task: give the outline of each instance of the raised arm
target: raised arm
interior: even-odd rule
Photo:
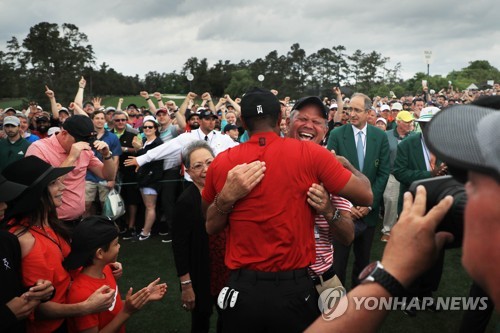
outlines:
[[[343,99],[342,98],[342,94],[339,87],[335,87],[334,86],[333,91],[336,96],[337,104],[338,106],[337,111],[334,116],[334,122],[341,122],[342,120],[342,115],[344,107]]]
[[[74,101],[75,104],[77,105],[81,108],[83,108],[83,100],[84,90],[86,85],[86,81],[83,76],[82,76],[79,82],[79,87],[76,95]]]
[[[159,92],[154,92],[153,95],[155,99],[156,99],[158,103],[158,107],[160,108],[164,108],[165,106],[162,100],[162,94]]]
[[[146,91],[141,91],[140,94],[140,96],[144,98],[146,101],[148,105],[150,111],[155,115],[156,115],[157,109],[153,102],[152,101],[150,97],[148,92]]]
[[[233,107],[235,110],[235,111],[237,118],[240,118],[241,114],[241,108],[239,104],[238,104],[236,100],[234,100],[229,96],[231,95],[226,94],[224,97]]]
[[[210,110],[214,113],[216,112],[215,106],[212,100],[210,93],[206,92],[201,96],[204,102],[205,100]]]
[[[45,93],[49,99],[51,107],[52,115],[53,115],[53,119],[58,120],[59,118],[59,110],[57,107],[57,103],[55,97],[55,95],[53,91],[49,89],[49,88],[46,84],[45,89],[46,89]]]

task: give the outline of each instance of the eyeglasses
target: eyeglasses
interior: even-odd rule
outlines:
[[[144,129],[153,129],[156,127],[152,126],[143,126]]]
[[[114,122],[125,122],[128,120],[126,119],[114,119]]]
[[[213,161],[213,159],[211,160],[206,161],[208,162],[203,162],[197,163],[193,165],[188,169],[190,169],[197,172],[202,170],[206,165],[207,169]]]

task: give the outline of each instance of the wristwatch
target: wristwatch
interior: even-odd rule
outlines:
[[[341,216],[339,208],[338,210],[337,208],[334,212],[334,213],[332,217],[328,222],[331,224],[332,224],[339,220]]]
[[[106,157],[104,157],[104,160],[110,160],[113,156],[112,152],[110,151],[109,150],[109,155]]]
[[[376,261],[371,263],[363,269],[359,276],[360,284],[375,282],[379,284],[383,287],[394,297],[400,297],[405,295],[406,291],[399,281],[386,271],[380,261]]]

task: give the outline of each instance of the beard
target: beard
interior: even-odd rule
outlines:
[[[195,123],[190,124],[191,129],[198,129],[200,126],[201,125],[197,122],[193,122]]]

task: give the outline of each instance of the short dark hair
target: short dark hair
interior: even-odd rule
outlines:
[[[85,260],[83,266],[84,268],[93,265],[93,259],[94,261],[96,251],[101,248],[102,249],[106,252],[109,250],[110,246],[112,241],[111,242],[104,244],[98,246],[94,248],[92,252]]]
[[[95,119],[93,118],[98,114],[103,114],[101,115],[106,116],[105,112],[102,110],[96,110],[91,114],[90,118],[91,116],[91,119]]]

